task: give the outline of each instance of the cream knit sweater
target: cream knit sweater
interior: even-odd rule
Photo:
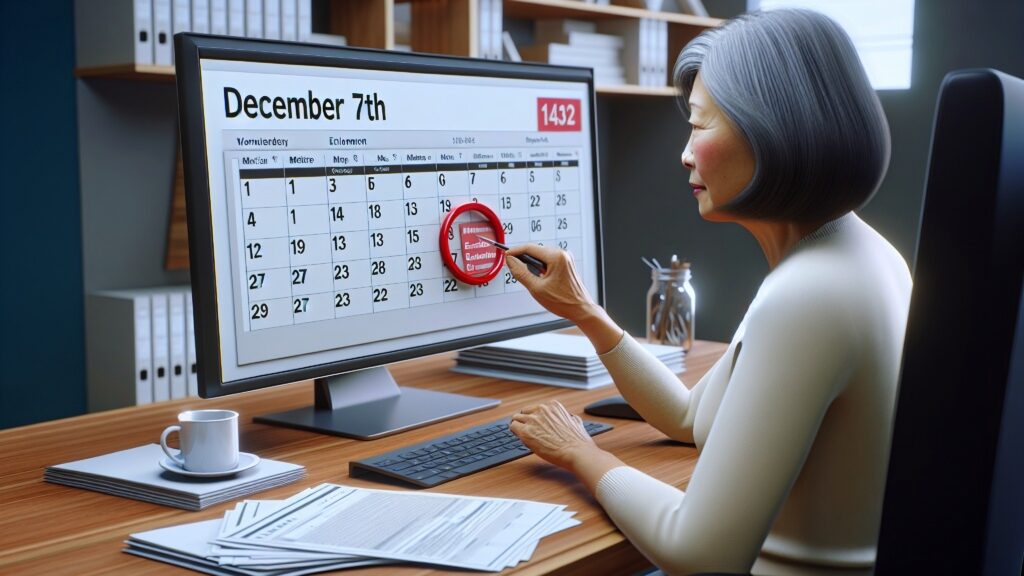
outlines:
[[[765,279],[724,355],[691,390],[628,335],[602,358],[622,394],[649,423],[673,439],[696,444],[700,457],[685,493],[628,466],[606,472],[597,485],[597,498],[616,524],[638,549],[669,575],[703,571],[821,574],[869,572],[874,561],[901,353],[912,282],[905,261],[889,243],[852,212],[829,223],[802,240]]]

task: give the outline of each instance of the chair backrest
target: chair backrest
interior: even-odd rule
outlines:
[[[991,69],[953,71],[944,79],[938,99],[916,261],[878,549],[876,574],[1020,574],[1024,557],[1024,313],[1022,281],[1024,274],[1024,81]]]

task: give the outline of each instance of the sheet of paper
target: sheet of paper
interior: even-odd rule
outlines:
[[[407,561],[497,572],[532,558],[541,538],[579,524],[563,506],[530,501],[363,489],[325,484],[303,491],[284,501],[245,500],[226,512],[223,518],[162,528],[132,535],[125,552],[213,574],[268,576],[296,576],[330,570]]]
[[[360,489],[324,483],[310,493],[287,501],[284,507],[245,528],[221,537],[218,543],[339,553],[493,571],[504,569],[510,559],[518,560],[527,546],[541,537],[561,522],[563,506],[527,501],[469,497],[452,495]]]
[[[211,574],[282,575],[298,576],[326,571],[365,566],[387,564],[384,560],[333,554],[329,559],[306,563],[281,564],[276,566],[265,566],[261,569],[250,569],[244,565],[234,566],[220,565],[214,560],[205,557],[210,543],[216,538],[223,521],[219,519],[210,520],[167,527],[131,535],[130,546],[125,552],[202,571]]]

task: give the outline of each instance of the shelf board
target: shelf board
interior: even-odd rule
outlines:
[[[620,18],[642,18],[662,20],[672,23],[702,28],[716,27],[722,23],[721,19],[668,12],[652,11],[625,6],[585,3],[578,0],[504,0],[504,13],[506,17],[527,19],[550,18],[570,18],[593,19]]]
[[[130,64],[115,66],[75,69],[75,76],[81,78],[118,78],[151,81],[158,81],[173,82],[175,71],[174,66],[162,66]],[[618,85],[614,86],[596,86],[597,94],[651,96],[676,96],[676,90],[671,87],[654,87],[631,85]]]
[[[171,66],[163,66],[139,64],[126,64],[124,65],[84,68],[75,68],[74,75],[79,78],[116,78],[140,80],[174,82],[175,68]]]
[[[614,95],[637,96],[674,96],[678,95],[678,91],[672,86],[659,87],[632,85],[625,85],[603,86],[598,85],[595,89],[598,95]]]

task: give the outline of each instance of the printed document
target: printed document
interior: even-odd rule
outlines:
[[[518,562],[534,548],[538,539],[566,526],[563,506],[529,501],[362,489],[330,484],[324,484],[288,500],[280,509],[250,524],[222,535],[216,543],[226,546],[323,552],[417,562],[471,569],[499,571]]]

